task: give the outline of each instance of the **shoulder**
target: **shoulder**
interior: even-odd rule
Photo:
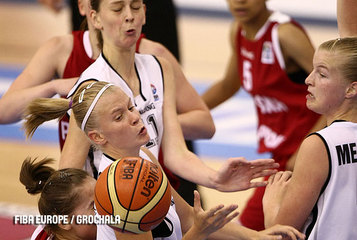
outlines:
[[[306,42],[310,43],[310,41],[304,29],[299,25],[294,22],[289,21],[291,22],[286,22],[279,25],[278,30],[278,35],[281,45],[286,46],[284,45],[291,46],[296,45],[303,44]]]
[[[69,53],[72,51],[73,47],[73,35],[71,34],[65,34],[67,35],[52,37],[54,38],[49,39],[43,46],[48,49],[48,50],[57,52],[59,54],[64,54]]]
[[[142,54],[149,54],[157,56],[165,57],[168,53],[169,50],[163,45],[160,43],[144,38],[141,41],[139,49],[139,52]]]
[[[327,159],[328,155],[325,143],[323,137],[318,133],[314,133],[307,136],[301,144],[298,154],[298,159],[299,157],[300,161],[307,163],[305,164],[310,164],[314,163],[319,164],[320,160],[325,159]],[[313,161],[311,160],[314,159]]]

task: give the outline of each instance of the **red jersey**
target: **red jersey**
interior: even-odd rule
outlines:
[[[89,36],[89,31],[72,31],[73,39],[73,48],[70,56],[67,61],[63,74],[63,78],[68,78],[79,77],[84,70],[95,61],[95,59],[91,59],[86,52],[85,48],[85,44],[90,47]],[[67,134],[69,125],[69,116],[67,113],[59,122],[58,128],[59,132],[60,149],[62,150]],[[62,96],[60,97],[66,98],[66,96]]]
[[[319,115],[309,110],[306,106],[307,87],[304,83],[304,77],[297,83],[291,80],[285,70],[285,64],[282,52],[280,47],[277,28],[278,29],[279,24],[290,22],[302,28],[299,24],[292,20],[286,15],[274,11],[265,24],[259,31],[254,40],[249,40],[244,37],[244,33],[242,29],[238,29],[238,33],[236,37],[237,44],[238,66],[242,86],[253,98],[258,117],[258,122],[257,135],[259,143],[258,152],[270,152],[274,155],[291,155],[296,151],[301,142],[319,118]]]

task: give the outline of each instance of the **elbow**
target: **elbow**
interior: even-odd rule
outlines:
[[[21,116],[18,116],[8,111],[12,109],[3,105],[5,104],[0,103],[0,124],[7,124],[14,123],[21,120]]]
[[[204,122],[201,126],[205,129],[202,132],[202,136],[201,134],[200,138],[205,139],[211,139],[214,135],[216,131],[216,128],[212,117],[210,113],[208,113],[207,113],[205,118],[204,116]]]

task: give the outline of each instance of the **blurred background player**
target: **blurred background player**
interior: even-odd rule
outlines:
[[[313,46],[302,27],[287,15],[267,9],[266,0],[251,0],[239,1],[229,0],[228,3],[230,11],[234,18],[230,31],[231,49],[231,54],[223,80],[215,82],[203,95],[203,99],[211,110],[231,97],[242,87],[253,97],[258,119],[257,137],[259,153],[267,152],[271,153],[271,157],[280,164],[279,170],[293,169],[297,149],[304,137],[314,129],[319,129],[324,125],[318,121],[319,115],[307,109],[305,105],[306,87],[304,80],[312,68]],[[258,188],[248,201],[246,207],[240,216],[240,220],[243,225],[256,230],[264,229],[264,221],[262,205],[262,199],[264,192],[264,188]]]

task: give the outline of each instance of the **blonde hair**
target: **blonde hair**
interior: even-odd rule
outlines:
[[[97,81],[89,84],[82,84],[74,94],[72,100],[68,99],[58,98],[41,98],[33,100],[27,107],[23,116],[24,122],[23,127],[27,138],[31,138],[36,130],[42,123],[55,119],[59,119],[64,116],[69,109],[72,109],[72,113],[74,116],[77,124],[80,129],[81,125],[90,106],[100,90],[109,83],[101,81]],[[84,130],[86,133],[90,130],[96,128],[96,112],[95,107],[86,122]],[[111,86],[106,91],[111,91]]]
[[[319,50],[324,50],[335,54],[339,57],[335,67],[339,70],[346,81],[351,82],[357,81],[357,37],[350,37],[346,38],[340,38],[332,40],[327,41],[323,43],[319,46]]]

